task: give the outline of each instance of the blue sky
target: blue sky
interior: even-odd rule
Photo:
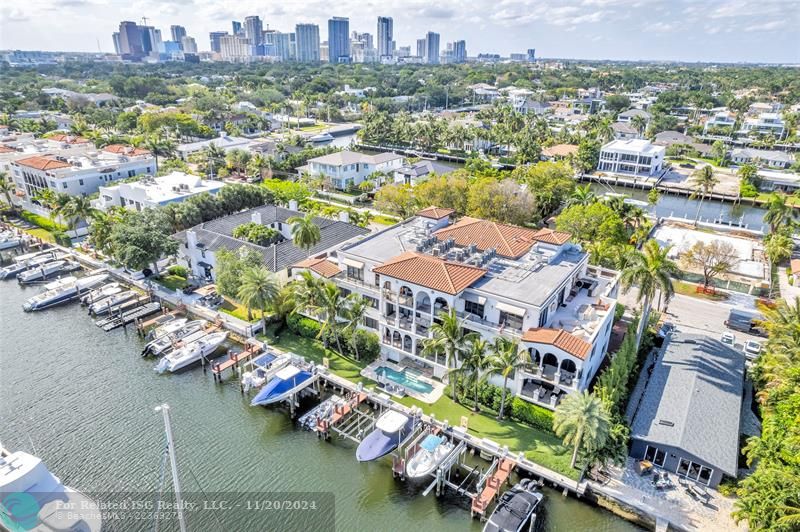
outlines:
[[[465,38],[470,56],[482,51],[504,54],[535,48],[539,57],[609,59],[800,63],[800,0],[473,0],[469,1],[437,0],[287,0],[283,1],[243,0],[228,2],[201,0],[26,0],[4,2],[0,9],[0,48],[95,51],[113,51],[111,35],[121,20],[140,20],[144,15],[168,38],[170,24],[183,24],[202,50],[208,48],[208,31],[230,30],[230,20],[256,14],[271,28],[290,32],[296,22],[313,22],[321,25],[321,39],[326,39],[329,16],[349,16],[351,29],[375,33],[377,15],[393,16],[397,45],[411,45],[428,30],[440,32],[442,43]]]

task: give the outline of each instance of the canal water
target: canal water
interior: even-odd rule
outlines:
[[[132,329],[103,333],[77,304],[25,315],[20,304],[39,289],[21,287],[11,280],[0,284],[0,443],[10,450],[23,450],[40,456],[64,483],[104,499],[107,492],[149,492],[159,487],[164,436],[162,418],[153,408],[164,401],[170,405],[182,490],[192,497],[216,500],[216,492],[252,492],[260,500],[317,498],[286,493],[322,493],[320,512],[263,511],[267,507],[255,505],[237,511],[206,511],[189,515],[190,530],[332,530],[348,531],[397,530],[477,531],[481,528],[477,520],[471,520],[466,499],[452,495],[440,498],[422,496],[423,487],[392,479],[389,460],[360,464],[355,460],[355,445],[339,440],[320,442],[312,433],[297,429],[284,410],[250,407],[233,380],[219,386],[198,366],[174,375],[157,375],[152,369],[154,362],[139,356],[143,342]],[[544,531],[631,531],[637,527],[605,511],[547,489]],[[113,530],[152,530],[153,522],[139,514],[140,520],[111,523]],[[169,469],[165,473],[168,491],[161,500],[172,500]],[[177,530],[174,522],[160,524],[159,530]]]

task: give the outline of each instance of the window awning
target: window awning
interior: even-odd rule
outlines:
[[[497,305],[497,309],[505,312],[519,316],[524,316],[526,311],[524,308],[517,307],[506,303],[499,302]]]
[[[343,262],[348,266],[358,269],[363,269],[365,263],[346,258],[343,258]]]
[[[486,301],[485,297],[470,293],[463,293],[463,298],[467,301],[473,302],[481,305],[485,305]]]

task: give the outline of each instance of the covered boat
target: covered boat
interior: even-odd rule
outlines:
[[[408,461],[406,467],[406,473],[409,478],[421,478],[435,471],[444,458],[448,456],[455,446],[443,437],[438,435],[428,434],[420,444],[419,448],[416,452]]]
[[[251,402],[251,406],[267,405],[284,400],[304,387],[314,375],[312,371],[303,370],[294,365],[288,365],[277,372],[258,393]]]
[[[208,334],[196,341],[170,353],[160,360],[158,364],[153,369],[159,373],[170,372],[174,372],[190,365],[211,354],[224,342],[228,335],[227,331]]]
[[[532,529],[536,518],[535,514],[545,496],[538,490],[535,482],[530,479],[525,479],[503,494],[483,530],[485,532],[517,532]]]
[[[357,448],[356,453],[357,460],[362,462],[376,460],[388,454],[398,447],[403,440],[411,433],[416,423],[416,418],[394,410],[388,410],[378,418],[374,430],[364,438]]]

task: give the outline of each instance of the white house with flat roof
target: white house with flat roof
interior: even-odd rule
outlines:
[[[736,122],[736,115],[726,110],[714,113],[705,123],[704,126],[703,134],[708,134],[710,129],[717,129],[730,128],[731,132]]]
[[[749,135],[755,133],[767,135],[770,134],[779,139],[783,138],[785,130],[784,122],[778,113],[760,113],[758,117],[745,119],[742,125],[741,133]]]
[[[137,181],[110,186],[100,186],[99,191],[99,198],[94,202],[94,206],[104,211],[113,206],[118,206],[137,211],[183,201],[190,197],[204,192],[215,194],[224,186],[223,182],[203,179],[197,176],[175,171],[167,175],[158,177],[146,176]]]
[[[123,179],[156,172],[154,158],[149,151],[120,145],[110,145],[98,151],[87,151],[77,155],[68,156],[44,154],[16,159],[10,163],[11,175],[17,187],[17,194],[22,200],[22,205],[33,208],[32,199],[45,189],[73,196],[93,194],[99,190],[100,186]]]
[[[625,140],[615,140],[608,143],[601,148],[598,167],[598,171],[648,177],[654,176],[662,171],[666,148],[652,144],[649,140],[641,139],[627,139]]]
[[[588,265],[588,256],[578,245],[571,243],[569,234],[548,229],[537,230],[466,217],[451,223],[452,209],[429,207],[410,219],[341,247],[327,260],[334,261],[341,273],[329,277],[347,294],[355,291],[371,303],[363,327],[380,335],[382,360],[412,367],[434,378],[444,379],[448,372],[444,355],[423,353],[424,341],[432,337],[430,326],[453,308],[463,320],[464,327],[491,342],[500,336],[516,339],[531,358],[528,366],[516,372],[509,384],[511,391],[526,400],[554,409],[565,394],[586,389],[599,368],[608,347],[614,316],[619,273]]]
[[[330,180],[332,187],[341,190],[345,190],[353,186],[357,186],[361,183],[371,174],[375,172],[382,172],[391,177],[405,163],[402,155],[391,153],[367,154],[345,150],[307,160],[307,165],[297,168],[298,174],[307,173],[313,176],[322,176]]]
[[[227,152],[233,149],[240,149],[247,150],[255,142],[246,138],[227,135],[225,132],[220,132],[219,136],[211,139],[177,145],[176,151],[184,161],[190,155],[204,151],[213,145]]]

